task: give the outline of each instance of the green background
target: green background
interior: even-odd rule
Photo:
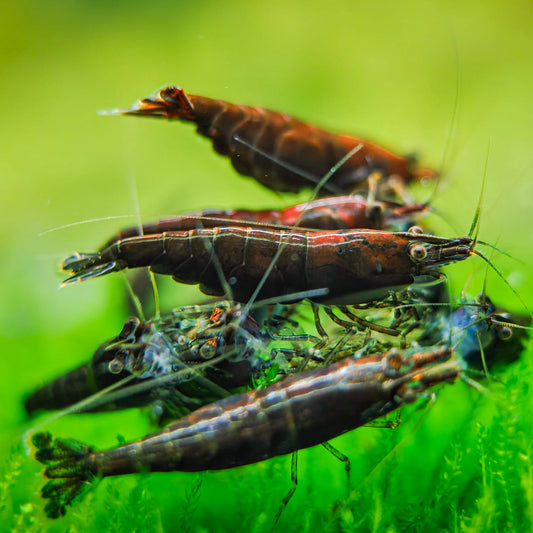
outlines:
[[[277,195],[236,174],[189,126],[161,121],[96,116],[96,110],[124,107],[165,84],[178,84],[191,93],[280,110],[330,129],[372,139],[400,153],[418,152],[423,163],[441,169],[444,175],[435,198],[431,187],[418,191],[419,199],[431,199],[438,214],[426,223],[445,237],[468,233],[486,168],[480,237],[514,256],[487,253],[528,306],[533,309],[532,258],[533,32],[533,5],[528,1],[429,2],[425,1],[323,2],[312,1],[86,2],[72,0],[59,2],[13,2],[0,6],[0,276],[2,287],[0,302],[1,376],[0,453],[4,460],[0,490],[0,519],[4,528],[64,531],[122,528],[173,531],[268,531],[279,502],[289,485],[289,458],[201,477],[183,474],[139,476],[102,482],[95,494],[57,523],[44,519],[38,491],[43,482],[36,462],[20,451],[21,433],[31,428],[22,409],[23,396],[42,383],[88,359],[99,342],[118,333],[127,314],[123,302],[123,283],[119,275],[60,289],[59,261],[74,251],[94,251],[118,228],[133,224],[138,210],[143,219],[209,207],[280,207],[296,202],[293,197]],[[352,484],[359,490],[346,501],[342,465],[320,448],[300,453],[300,486],[281,520],[280,530],[306,531],[316,526],[349,531],[358,524],[364,530],[520,529],[517,521],[533,517],[529,383],[532,366],[525,352],[521,363],[508,370],[506,386],[495,384],[497,401],[459,384],[441,391],[428,416],[407,409],[399,430],[362,429],[334,441],[353,461]],[[141,412],[67,417],[45,426],[55,433],[79,438],[99,446],[113,446],[118,433],[128,439],[145,434],[150,426]],[[469,293],[480,292],[486,268],[478,258],[446,268],[452,292],[458,297],[469,278]],[[490,297],[514,310],[525,313],[522,303],[493,273],[488,276]],[[197,288],[172,286],[164,294],[168,305],[198,302]],[[366,475],[405,436],[406,441],[373,478]],[[190,489],[203,480],[195,501]],[[122,214],[131,218],[94,221]]]

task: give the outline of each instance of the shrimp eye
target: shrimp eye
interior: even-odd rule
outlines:
[[[215,356],[216,352],[216,346],[212,343],[208,341],[201,346],[200,351],[200,356],[204,359],[210,359]]]
[[[505,340],[503,341],[509,340],[512,336],[513,333],[511,328],[507,326],[503,326],[505,327],[498,328],[498,336],[500,340]]]
[[[426,258],[427,254],[427,250],[423,245],[415,244],[410,247],[409,252],[409,253],[411,257],[414,261],[421,261]]]
[[[171,100],[175,97],[176,89],[174,86],[167,86],[165,87],[164,87],[155,93],[163,100]]]
[[[424,232],[424,230],[419,226],[414,225],[407,230],[408,233],[419,234],[423,234]]]
[[[120,359],[116,358],[109,362],[108,368],[110,373],[114,374],[118,374],[123,371],[124,366],[123,362]]]

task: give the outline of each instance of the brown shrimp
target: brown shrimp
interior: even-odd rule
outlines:
[[[123,331],[117,336],[101,344],[90,361],[60,376],[36,390],[25,399],[24,408],[31,417],[36,411],[63,409],[82,402],[74,412],[97,412],[144,406],[157,402],[158,407],[167,411],[168,407],[177,407],[180,416],[210,402],[229,395],[223,387],[250,385],[252,373],[249,364],[246,372],[241,363],[233,366],[224,361],[220,366],[212,365],[209,381],[200,373],[189,371],[184,375],[178,376],[178,369],[196,366],[199,355],[193,360],[185,354],[188,338],[178,328],[152,321],[143,322],[135,316],[126,320]],[[172,381],[167,380],[161,387],[142,387],[143,383],[154,376],[152,368],[164,364],[170,368],[166,371],[176,375]],[[108,388],[113,386],[114,394],[95,400],[87,401],[90,397]],[[169,397],[175,400],[171,406],[168,401]]]
[[[396,205],[385,202],[369,202],[364,196],[353,195],[349,196],[327,197],[277,210],[250,210],[246,209],[224,210],[207,209],[196,213],[189,213],[160,220],[154,223],[143,224],[141,232],[138,226],[125,229],[108,241],[106,246],[112,244],[118,240],[135,236],[167,232],[194,230],[198,228],[210,228],[228,226],[249,226],[253,224],[292,228],[301,228],[321,230],[352,229],[384,229],[411,221],[413,217],[429,211],[427,204]]]
[[[95,478],[136,473],[140,471],[196,471],[225,469],[253,463],[319,444],[376,419],[426,394],[427,389],[436,384],[454,380],[461,374],[461,366],[455,361],[446,362],[452,352],[447,347],[409,354],[395,350],[362,359],[349,359],[288,378],[262,389],[234,396],[203,407],[158,432],[139,440],[100,453],[78,441],[52,438],[47,432],[34,435],[33,442],[38,449],[35,457],[46,466],[43,474],[51,480],[42,488],[42,497],[51,499],[44,508],[49,517],[56,518],[65,514],[66,508],[85,486]]]
[[[112,373],[109,371],[111,362],[122,347],[123,343],[128,341],[137,325],[139,319],[131,318],[126,321],[122,331],[119,335],[101,344],[90,361],[62,375],[31,393],[24,401],[24,408],[29,416],[40,410],[48,410],[61,409],[75,404],[103,389],[117,383],[127,377],[127,372]],[[120,408],[120,405],[114,406],[107,404],[105,409]]]
[[[233,298],[239,302],[248,302],[255,293],[259,283],[263,283],[259,293],[259,298],[268,298],[306,291],[325,289],[329,292],[319,300],[329,303],[358,303],[382,298],[390,292],[414,283],[416,277],[434,273],[437,267],[472,256],[474,241],[469,237],[449,239],[412,232],[362,231],[345,230],[316,232],[294,231],[238,227],[224,227],[132,237],[116,241],[99,252],[91,254],[75,254],[63,261],[62,269],[73,274],[64,283],[87,280],[113,271],[146,266],[156,273],[171,275],[179,283],[198,284],[205,294],[224,296],[224,285],[221,275],[230,284]]]
[[[240,174],[253,177],[263,185],[275,191],[295,192],[307,187],[313,187],[353,150],[353,155],[335,171],[321,189],[320,195],[336,195],[349,193],[356,189],[368,188],[367,178],[375,171],[384,176],[397,176],[404,185],[410,181],[435,177],[436,173],[430,169],[416,168],[414,157],[401,157],[371,142],[346,135],[334,134],[281,113],[256,107],[243,106],[201,96],[188,95],[178,86],[169,86],[156,91],[152,96],[139,100],[131,109],[107,111],[103,114],[135,115],[167,118],[194,122],[200,134],[212,140],[214,149],[220,154],[229,156],[234,167]]]
[[[25,408],[29,416],[38,410],[49,410],[69,407],[111,386],[116,390],[112,395],[87,402],[76,408],[76,412],[91,412],[154,405],[160,422],[181,416],[201,406],[228,396],[244,387],[252,387],[255,379],[261,379],[274,362],[277,352],[272,345],[273,335],[278,339],[277,347],[286,355],[291,347],[294,354],[298,353],[297,345],[302,344],[300,351],[307,353],[307,343],[315,344],[321,339],[308,335],[283,335],[276,332],[286,329],[288,321],[276,315],[275,321],[264,308],[254,308],[254,313],[262,318],[259,322],[232,302],[222,301],[214,305],[188,306],[176,309],[167,315],[148,321],[142,321],[136,317],[128,317],[120,334],[101,344],[89,362],[59,377],[36,390],[24,401]],[[163,377],[157,384],[151,380]]]
[[[432,313],[425,326],[423,334],[417,341],[420,345],[430,346],[440,342],[448,342],[456,347],[456,352],[467,365],[471,368],[488,371],[493,367],[504,366],[517,360],[523,350],[523,345],[530,332],[531,316],[511,313],[503,308],[495,306],[486,294],[481,294],[474,300],[462,299],[457,305],[457,309],[450,313],[441,307],[437,313]]]

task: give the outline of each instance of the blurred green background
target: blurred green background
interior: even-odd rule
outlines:
[[[21,405],[24,395],[44,382],[88,359],[99,342],[117,334],[127,314],[123,301],[123,282],[118,275],[58,290],[60,260],[74,251],[93,251],[120,227],[135,224],[137,209],[145,221],[169,214],[210,207],[263,207],[291,205],[296,199],[275,194],[236,174],[190,126],[162,121],[97,116],[96,110],[127,106],[165,84],[178,84],[191,93],[280,110],[330,129],[374,140],[400,153],[417,152],[424,164],[444,170],[444,177],[433,203],[439,214],[427,224],[446,237],[467,234],[487,169],[480,237],[514,256],[486,252],[528,306],[533,309],[532,165],[533,161],[533,4],[529,1],[443,1],[301,2],[291,1],[118,2],[84,1],[30,2],[4,2],[0,8],[0,96],[4,104],[0,126],[0,272],[1,406],[1,455],[6,461],[0,495],[1,518],[10,529],[90,530],[120,503],[126,509],[131,487],[147,494],[130,496],[151,504],[153,530],[267,530],[279,500],[289,486],[289,461],[286,457],[258,466],[204,476],[196,512],[186,493],[201,478],[183,474],[159,475],[129,480],[114,480],[97,489],[104,506],[89,519],[83,517],[90,505],[61,522],[44,521],[37,492],[42,484],[37,464],[15,449],[23,431],[29,428]],[[461,423],[470,420],[473,432],[478,418],[490,429],[495,403],[460,384],[443,391],[418,436],[407,441],[396,459],[412,472],[411,493],[429,499],[445,447]],[[320,449],[301,453],[300,486],[279,527],[303,531],[314,523],[313,513],[331,517],[343,492],[343,468]],[[105,447],[115,444],[117,433],[129,439],[146,433],[149,424],[140,412],[66,418],[47,426],[51,430]],[[380,447],[399,439],[384,430],[365,430],[337,439],[336,444],[355,461],[353,476],[356,485],[365,479],[366,461],[379,461]],[[451,290],[458,296],[470,276],[469,293],[480,292],[485,268],[479,259],[448,267]],[[525,312],[519,300],[494,274],[489,274],[488,290],[492,298],[516,311]],[[167,304],[196,303],[200,298],[197,288],[173,286],[166,292]],[[531,364],[526,360],[510,371],[525,392],[514,399],[522,405],[532,404],[524,384],[531,383]],[[371,512],[375,530],[399,528],[381,521],[378,506]],[[479,454],[465,461],[469,470],[480,470]],[[530,425],[524,421],[520,438],[531,441]],[[430,198],[433,188],[418,190],[421,201]],[[464,503],[467,517],[478,503]],[[130,218],[95,221],[123,214]]]

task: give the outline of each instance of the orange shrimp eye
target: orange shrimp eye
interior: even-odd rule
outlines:
[[[123,371],[124,366],[123,361],[117,358],[116,358],[109,362],[108,368],[110,373],[114,374],[118,374]]]
[[[413,244],[409,249],[409,254],[414,261],[419,262],[425,259],[427,255],[427,250],[423,245],[417,244]]]

